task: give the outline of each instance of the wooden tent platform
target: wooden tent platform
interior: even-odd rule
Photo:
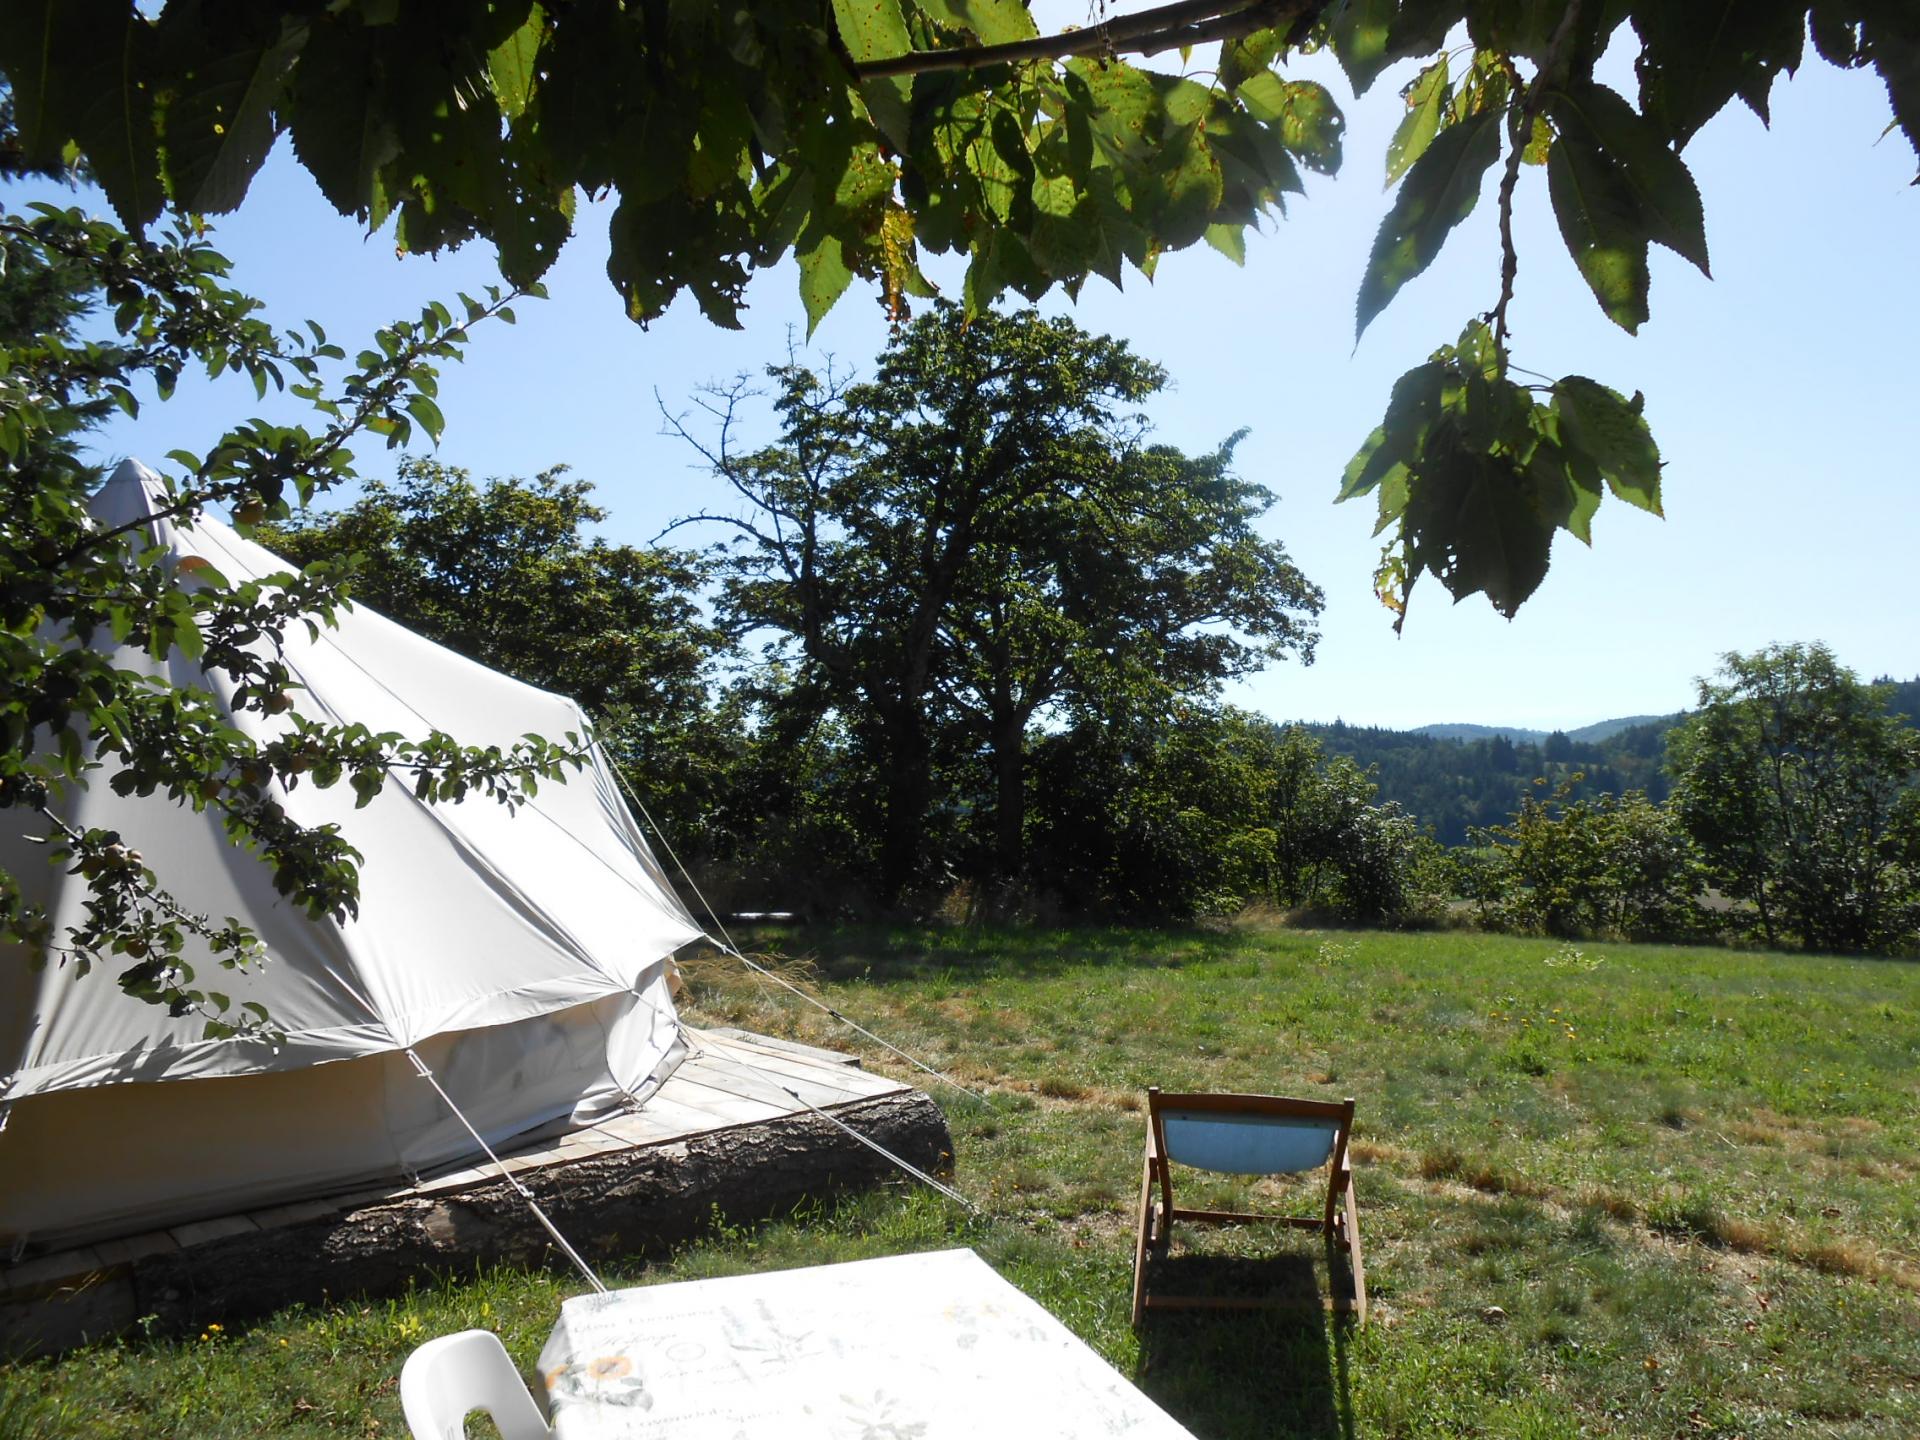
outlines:
[[[805,1199],[898,1176],[900,1171],[807,1106],[829,1114],[921,1169],[942,1170],[951,1165],[952,1139],[937,1106],[921,1091],[863,1070],[852,1057],[735,1030],[686,1031],[694,1051],[645,1105],[582,1129],[531,1136],[501,1154],[506,1167],[535,1197],[570,1241],[590,1258],[655,1254],[702,1231],[716,1211],[738,1222],[783,1214]],[[54,1352],[130,1330],[143,1320],[162,1333],[244,1320],[291,1303],[398,1291],[410,1281],[483,1263],[565,1264],[511,1185],[489,1163],[426,1175],[416,1183],[367,1189],[193,1222],[0,1265],[0,1356]]]

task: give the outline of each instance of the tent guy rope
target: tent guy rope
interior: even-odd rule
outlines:
[[[442,1086],[435,1075],[411,1046],[404,1051],[421,1078],[426,1080],[495,1166],[505,1181],[516,1193],[566,1257],[589,1283],[597,1295],[610,1293],[606,1286],[539,1204],[531,1192],[509,1169]]]
[[[877,1153],[910,1175],[944,1196],[959,1204],[975,1216],[986,1218],[986,1213],[958,1190],[947,1185],[864,1135],[837,1117],[808,1101],[795,1090],[785,1085],[779,1085],[780,1089],[809,1111],[832,1124],[867,1148]]]
[[[664,849],[682,878],[699,901],[721,938],[717,941],[709,934],[708,941],[762,977],[773,982],[921,1071],[963,1094],[980,1106],[987,1107],[990,1102],[982,1095],[888,1041],[743,953],[735,944],[721,919],[680,858],[662,827],[656,822],[620,767],[609,759],[609,766],[621,788],[640,815],[649,830]]]
[[[529,1189],[519,1180],[447,1091],[413,1045],[405,1044],[400,1048],[419,1076],[427,1082],[449,1111],[459,1122],[571,1263],[599,1295],[608,1293],[607,1287],[540,1205]],[[341,986],[385,1029],[389,1024],[366,995],[356,987],[343,981]]]

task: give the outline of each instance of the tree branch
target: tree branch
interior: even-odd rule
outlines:
[[[276,462],[283,477],[290,480],[302,475],[318,480],[325,469],[324,461],[344,449],[345,443],[381,414],[398,408],[415,364],[443,355],[446,347],[467,342],[471,325],[496,316],[516,301],[528,297],[528,291],[513,290],[493,298],[464,321],[435,334],[419,333],[411,336],[392,353],[384,357],[373,372],[381,378],[353,393],[353,405],[316,441],[307,458]],[[209,481],[177,491],[173,499],[135,519],[91,533],[60,556],[51,568],[67,568],[82,556],[132,532],[151,527],[155,522],[179,520],[212,503],[259,491],[256,477],[237,476],[222,481]]]
[[[989,65],[1090,54],[1108,55],[1121,51],[1144,54],[1243,36],[1264,28],[1285,27],[1292,31],[1317,16],[1327,0],[1183,0],[1130,15],[1107,19],[1082,29],[1003,44],[923,51],[854,64],[855,75],[862,79],[906,75],[942,70],[970,70]]]
[[[1503,358],[1509,333],[1508,312],[1516,286],[1518,261],[1512,226],[1514,194],[1533,124],[1545,103],[1549,85],[1558,81],[1569,43],[1575,31],[1582,7],[1581,0],[1570,0],[1550,43],[1548,53],[1509,118],[1509,153],[1498,192],[1498,213],[1502,260],[1500,296],[1492,313],[1494,342]]]

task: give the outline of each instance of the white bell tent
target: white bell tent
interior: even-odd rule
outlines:
[[[227,840],[217,810],[112,793],[104,767],[58,801],[69,824],[118,830],[186,907],[217,919],[233,914],[260,934],[271,960],[243,974],[189,951],[198,986],[266,1006],[285,1043],[202,1039],[202,1022],[126,996],[104,970],[80,978],[57,964],[35,972],[16,948],[0,969],[0,1241],[88,1240],[406,1176],[478,1152],[471,1134],[415,1068],[415,1054],[489,1144],[552,1123],[584,1122],[650,1095],[684,1054],[665,976],[669,955],[699,934],[634,825],[603,756],[513,810],[485,797],[429,806],[398,778],[359,810],[349,786],[296,785],[280,798],[302,824],[336,823],[362,856],[358,918],[315,922],[276,894],[266,865]],[[468,744],[508,746],[528,732],[555,739],[587,728],[576,703],[511,680],[358,607],[313,639],[300,624],[287,629],[285,659],[302,686],[301,713],[419,737],[437,728]],[[178,558],[200,556],[234,582],[286,569],[275,556],[208,517],[186,530],[151,516],[164,491],[153,473],[129,459],[93,500],[94,515],[107,527],[148,519],[151,538]],[[64,932],[86,901],[85,882],[48,863],[27,815],[0,813],[0,862]],[[223,680],[176,656],[163,663],[127,648],[115,662],[221,695]],[[237,727],[263,739],[284,723],[253,712],[232,715]]]

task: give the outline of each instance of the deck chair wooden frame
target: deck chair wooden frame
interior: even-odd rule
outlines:
[[[1344,1249],[1351,1268],[1352,1293],[1330,1295],[1327,1306],[1366,1324],[1367,1296],[1349,1148],[1355,1101],[1329,1102],[1264,1095],[1225,1093],[1162,1093],[1156,1086],[1148,1091],[1148,1129],[1137,1229],[1132,1323],[1138,1328],[1147,1308],[1227,1309],[1262,1308],[1274,1302],[1265,1299],[1171,1294],[1154,1290],[1147,1281],[1151,1258],[1166,1255],[1175,1221],[1209,1224],[1277,1224],[1321,1231],[1333,1261],[1336,1246]],[[1200,1168],[1250,1174],[1300,1173],[1325,1162],[1330,1175],[1320,1216],[1307,1216],[1180,1209],[1174,1197],[1173,1164],[1191,1163],[1168,1145],[1167,1122],[1190,1116],[1228,1128],[1241,1119],[1249,1131],[1276,1120],[1322,1122],[1332,1133],[1326,1160],[1303,1166],[1282,1163],[1271,1169],[1259,1168],[1257,1140],[1250,1134],[1246,1162],[1196,1165]]]

